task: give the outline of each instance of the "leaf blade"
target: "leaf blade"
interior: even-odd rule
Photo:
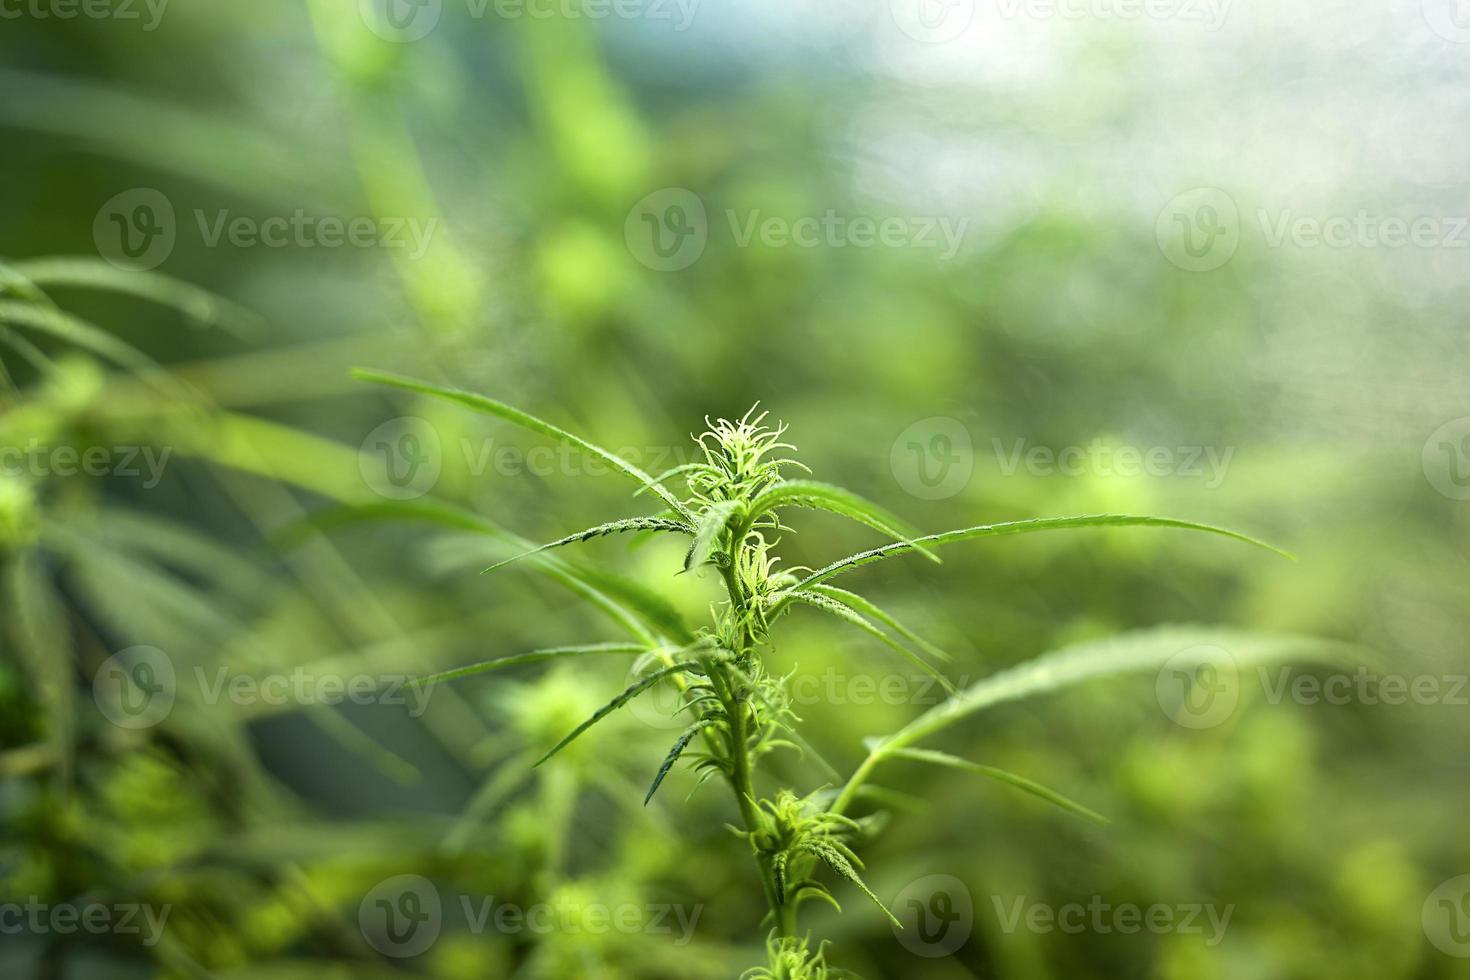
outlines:
[[[784,480],[756,496],[751,506],[751,513],[757,516],[783,506],[798,506],[827,511],[848,518],[913,547],[937,563],[941,560],[929,549],[918,543],[919,537],[916,531],[900,518],[857,494],[834,485],[812,480]]]
[[[984,537],[1076,528],[1128,526],[1159,527],[1200,531],[1224,536],[1257,546],[1292,560],[1296,557],[1263,541],[1229,529],[1202,523],[1142,515],[1101,514],[1053,518],[1037,518],[964,528],[922,536],[912,544],[900,542],[858,553],[836,561],[810,574],[797,585],[799,589],[873,562],[910,551],[920,544],[944,544]]]
[[[891,755],[896,758],[926,762],[980,775],[1005,783],[1039,798],[1073,814],[1103,825],[1109,825],[1111,821],[1095,811],[1039,783],[1009,771],[973,762],[947,753],[921,749],[905,748],[893,751]]]
[[[666,677],[679,673],[697,669],[699,665],[691,660],[673,664],[650,673],[630,686],[584,721],[533,764],[532,768],[537,768],[559,752],[591,727]]]
[[[648,648],[640,644],[624,643],[598,644],[547,648],[520,654],[483,661],[411,679],[408,683],[410,687],[422,687],[505,668],[567,657],[644,653]]]
[[[566,536],[503,560],[484,569],[485,574],[512,563],[560,547],[589,540],[595,537],[632,531],[662,531],[691,533],[691,529],[683,522],[658,518],[626,518],[603,523]]]
[[[351,373],[354,378],[454,402],[470,409],[494,416],[591,454],[626,475],[640,482],[682,516],[692,521],[692,517],[682,502],[645,472],[630,462],[567,431],[507,404],[488,397],[459,389],[441,386],[391,373],[356,367]]]

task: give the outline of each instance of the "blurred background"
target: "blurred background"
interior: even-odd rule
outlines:
[[[416,693],[402,678],[555,644],[619,640],[634,602],[670,634],[706,620],[719,583],[677,572],[678,547],[605,538],[482,578],[480,568],[536,542],[649,508],[624,478],[495,419],[351,380],[358,364],[488,393],[582,434],[655,472],[690,460],[706,415],[736,418],[756,402],[785,422],[805,464],[931,530],[1042,515],[1147,512],[1239,528],[1297,553],[1296,563],[1221,538],[1145,529],[1089,530],[955,545],[942,566],[897,561],[854,574],[851,583],[956,656],[948,673],[962,684],[1063,645],[1174,622],[1351,642],[1361,663],[1229,675],[1224,707],[1170,694],[1167,675],[1123,677],[969,719],[929,746],[1037,779],[1111,818],[1100,828],[992,781],[911,765],[884,769],[886,830],[863,847],[869,885],[899,912],[938,920],[900,934],[850,886],[833,884],[846,913],[809,909],[803,920],[837,965],[870,977],[1436,978],[1470,976],[1466,561],[1469,551],[1470,15],[1453,0],[1301,4],[1215,0],[919,0],[722,4],[699,0],[0,0],[0,569],[0,974],[17,977],[253,977],[728,978],[763,960],[763,900],[727,791],[680,766],[648,808],[641,797],[678,727],[655,697],[535,771],[528,764],[628,682],[626,661],[530,666]],[[860,634],[801,612],[780,624],[772,668],[790,672],[811,753],[776,755],[761,785],[816,790],[861,762],[863,738],[895,731],[940,697]],[[815,566],[879,541],[815,512],[781,541],[786,564]]]

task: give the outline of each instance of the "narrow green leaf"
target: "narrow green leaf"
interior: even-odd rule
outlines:
[[[1295,657],[1314,662],[1338,659],[1349,649],[1346,645],[1301,636],[1258,634],[1242,631],[1165,627],[1129,633],[1065,648],[989,676],[925,713],[878,746],[878,752],[888,753],[922,739],[958,721],[997,704],[1035,696],[1096,678],[1132,671],[1158,670],[1174,655],[1196,648],[1218,648],[1227,651],[1237,668]]]
[[[940,560],[932,551],[922,545],[916,531],[905,524],[901,519],[873,503],[843,488],[812,480],[785,480],[765,490],[751,504],[751,516],[756,517],[784,506],[797,506],[826,511],[847,517],[890,537],[895,538],[936,562]]]
[[[857,611],[879,621],[935,658],[948,663],[954,659],[949,653],[919,636],[876,605],[859,594],[839,588],[819,583],[809,588],[842,603]]]
[[[501,561],[483,570],[487,573],[527,557],[570,544],[581,542],[604,535],[634,531],[666,531],[690,534],[692,529],[684,522],[654,518],[627,518],[604,523],[572,534]]]
[[[61,256],[18,261],[12,267],[34,285],[45,287],[59,286],[103,290],[126,294],[177,310],[196,323],[208,326],[218,326],[238,336],[258,336],[265,327],[264,319],[241,305],[189,283],[155,271],[119,270],[101,259],[76,256]]]
[[[894,543],[849,556],[813,572],[797,585],[800,589],[861,566],[910,551],[920,544],[943,544],[984,537],[1026,533],[1036,531],[1090,527],[1135,526],[1165,527],[1201,531],[1221,535],[1251,544],[1293,560],[1294,556],[1265,542],[1228,529],[1199,523],[1158,517],[1110,514],[1053,518],[1040,518],[978,526],[923,536],[910,543]]]
[[[344,504],[327,506],[284,524],[272,532],[271,541],[275,547],[285,549],[293,548],[305,542],[313,532],[326,532],[356,525],[395,520],[435,524],[448,529],[481,533],[499,536],[501,532],[493,523],[468,510],[427,498],[397,502],[387,500],[356,504]]]
[[[661,764],[645,797],[644,803],[647,807],[665,778],[694,737],[701,731],[718,723],[717,719],[702,719],[685,730],[676,741]]]
[[[692,522],[693,518],[681,501],[642,470],[620,457],[558,427],[504,403],[473,393],[437,385],[389,373],[359,368],[352,371],[354,378],[449,400],[474,410],[495,416],[593,455],[646,486],[679,514]]]
[[[828,841],[814,841],[807,844],[802,848],[816,855],[839,875],[860,889],[888,918],[897,928],[902,929],[902,925],[880,899],[868,887],[846,856]]]
[[[950,695],[958,693],[953,683],[936,668],[907,647],[897,642],[858,613],[836,600],[820,594],[798,589],[792,594],[792,598],[827,612],[875,637],[887,646],[899,653],[926,673],[935,678]]]
[[[681,662],[655,671],[642,678],[627,688],[610,702],[599,709],[588,719],[582,723],[533,764],[533,768],[538,767],[564,748],[592,726],[666,677],[679,673],[700,669],[700,664],[693,662]]]
[[[653,629],[675,643],[681,645],[693,644],[697,636],[676,606],[661,594],[637,581],[604,569],[583,564],[568,563],[567,567],[584,582],[622,604],[637,615]]]
[[[699,516],[694,535],[694,540],[685,558],[684,567],[685,572],[700,567],[707,561],[718,540],[719,534],[723,532],[740,505],[739,501],[730,501],[719,501],[711,505]]]
[[[142,373],[159,371],[159,365],[146,355],[96,326],[64,312],[24,301],[0,300],[0,322],[30,329],[56,337],[97,354],[125,368]]]
[[[1105,825],[1110,824],[1109,820],[1096,812],[1034,781],[1002,769],[975,763],[946,753],[929,750],[907,748],[895,750],[891,753],[893,757],[931,763],[988,777],[1008,784],[1081,817]]]
[[[480,662],[412,679],[409,686],[420,687],[509,667],[571,657],[622,654],[634,654],[646,652],[647,647],[639,644],[617,643],[601,644],[548,648]]]
[[[680,475],[702,469],[707,470],[712,468],[706,463],[692,462],[679,465],[664,471],[653,478],[652,482],[659,485],[664,485],[668,480]],[[645,484],[633,493],[634,498],[646,492],[649,488]]]
[[[75,745],[76,713],[74,688],[70,674],[73,668],[72,642],[68,634],[62,602],[46,574],[36,550],[28,550],[15,555],[0,565],[4,578],[7,611],[3,624],[32,685],[35,697],[46,718],[46,738],[59,762],[58,773],[63,786],[70,782]]]

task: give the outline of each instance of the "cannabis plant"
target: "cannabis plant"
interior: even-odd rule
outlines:
[[[916,533],[897,517],[844,489],[810,479],[783,436],[786,430],[753,409],[736,421],[716,420],[695,440],[702,458],[654,476],[567,431],[493,399],[380,372],[358,371],[367,380],[445,399],[513,423],[594,456],[633,480],[658,502],[654,513],[610,520],[526,551],[491,568],[601,536],[619,534],[671,535],[688,540],[680,573],[713,572],[724,585],[724,599],[712,608],[710,621],[681,642],[668,642],[633,615],[635,642],[559,647],[504,657],[421,678],[417,683],[432,683],[510,666],[570,658],[627,655],[648,659],[642,675],[563,737],[534,764],[541,765],[617,710],[664,682],[676,686],[687,723],[651,776],[644,802],[652,799],[674,766],[685,759],[699,775],[699,783],[716,778],[728,786],[739,814],[738,837],[746,842],[767,904],[768,962],[747,972],[750,978],[816,978],[845,975],[826,964],[826,952],[801,932],[799,913],[809,900],[837,904],[837,888],[853,888],[898,923],[864,882],[858,851],[869,825],[851,815],[877,765],[889,760],[920,761],[991,776],[1086,817],[1093,812],[1028,779],[935,751],[915,748],[913,744],[984,707],[1115,671],[1155,667],[1190,644],[1179,632],[1165,630],[1125,644],[1097,644],[1065,650],[990,677],[964,691],[955,690],[939,666],[948,656],[867,599],[833,582],[869,564],[911,554],[937,561],[934,548],[966,540],[1058,529],[1106,526],[1150,526],[1204,531],[1270,547],[1231,530],[1169,518],[1109,514],[1013,521],[929,534]],[[797,606],[810,606],[862,631],[943,684],[951,697],[895,734],[870,741],[868,756],[840,789],[761,788],[755,775],[770,752],[803,746],[784,676],[773,665],[773,630]],[[790,509],[821,509],[854,520],[888,539],[886,543],[814,569],[783,567],[776,551]],[[1270,655],[1271,645],[1237,637],[1231,646],[1238,658]]]

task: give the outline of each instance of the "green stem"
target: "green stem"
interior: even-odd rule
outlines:
[[[749,751],[746,712],[747,697],[742,696],[738,680],[721,667],[715,671],[719,676],[716,685],[730,723],[730,764],[729,780],[736,797],[747,832],[753,834],[762,828],[764,821],[756,802]],[[732,607],[732,614],[742,622],[734,653],[738,655],[754,647],[754,639],[744,618],[747,602],[735,573],[737,551],[744,539],[744,534],[735,535],[726,554],[727,561],[721,570]],[[794,905],[780,900],[771,863],[765,855],[757,853],[756,860],[769,907],[780,937],[795,936],[796,910]]]

